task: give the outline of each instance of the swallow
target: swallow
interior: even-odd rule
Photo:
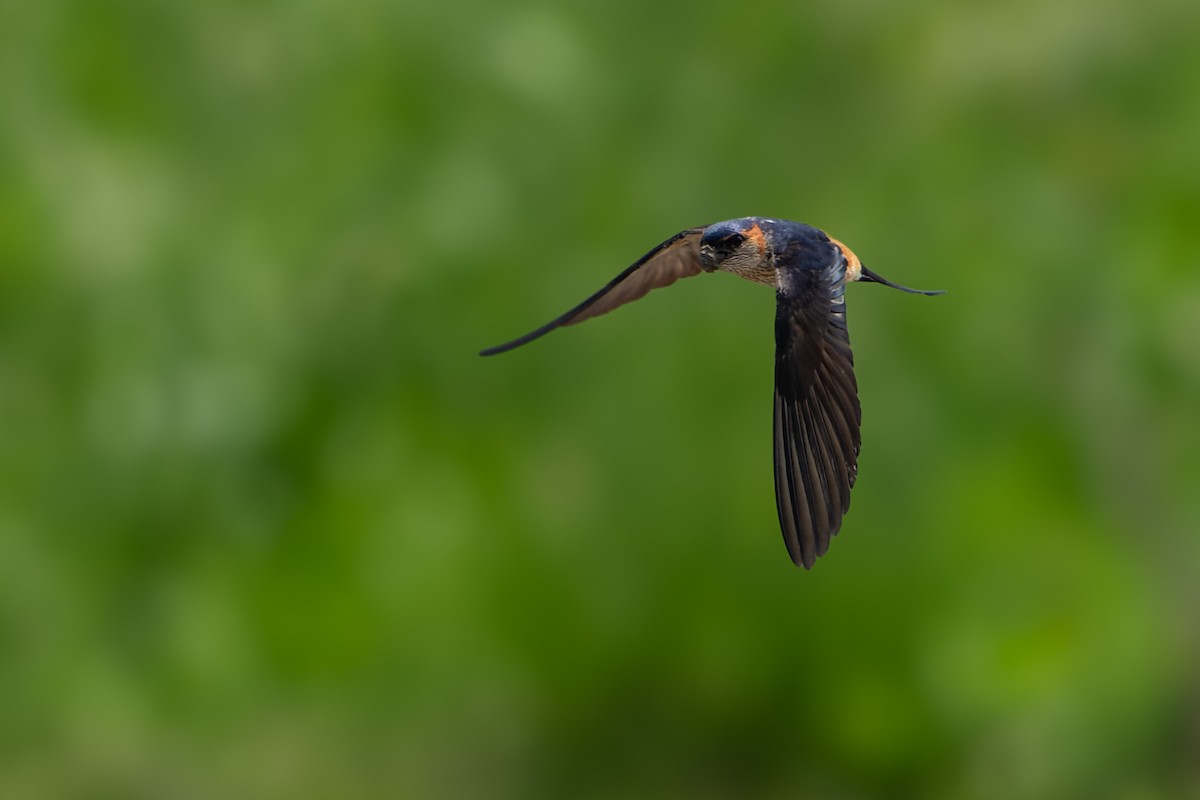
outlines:
[[[845,287],[852,282],[873,282],[914,294],[939,295],[945,292],[917,290],[896,284],[867,269],[848,247],[817,228],[797,222],[760,217],[746,217],[684,230],[659,244],[586,300],[548,323],[512,341],[483,350],[479,355],[492,356],[522,346],[556,329],[597,317],[686,277],[721,270],[774,288],[776,294],[773,449],[777,513],[787,550],[794,564],[809,569],[827,550],[849,508],[851,490],[855,483],[860,445],[861,412],[845,313]]]

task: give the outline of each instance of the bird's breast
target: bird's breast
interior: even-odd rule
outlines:
[[[760,261],[737,261],[731,260],[722,266],[721,269],[753,282],[768,285],[774,287],[777,283],[777,277],[775,268],[771,264]]]

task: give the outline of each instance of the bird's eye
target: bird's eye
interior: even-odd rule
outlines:
[[[747,236],[740,226],[730,222],[716,224],[707,229],[702,238],[702,252],[710,263],[718,263],[737,254],[747,240]]]

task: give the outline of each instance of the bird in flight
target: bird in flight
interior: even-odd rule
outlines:
[[[802,223],[761,217],[746,217],[688,229],[662,242],[586,300],[552,321],[512,341],[481,351],[480,356],[496,355],[528,343],[560,327],[576,324],[603,314],[683,278],[706,272],[724,271],[773,287],[776,291],[774,425],[774,471],[778,517],[787,549],[794,563],[808,569],[828,548],[831,537],[839,531],[856,477],[860,440],[861,413],[845,316],[845,287],[853,281],[874,282],[914,294],[939,295],[945,292],[916,290],[893,283],[866,268],[849,248],[818,229]]]

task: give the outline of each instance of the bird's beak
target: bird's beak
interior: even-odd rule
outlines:
[[[886,279],[871,271],[864,266],[861,266],[861,272],[858,280],[866,282],[876,282],[905,292],[930,296],[946,294],[944,290],[922,290],[914,289],[897,284]]]

